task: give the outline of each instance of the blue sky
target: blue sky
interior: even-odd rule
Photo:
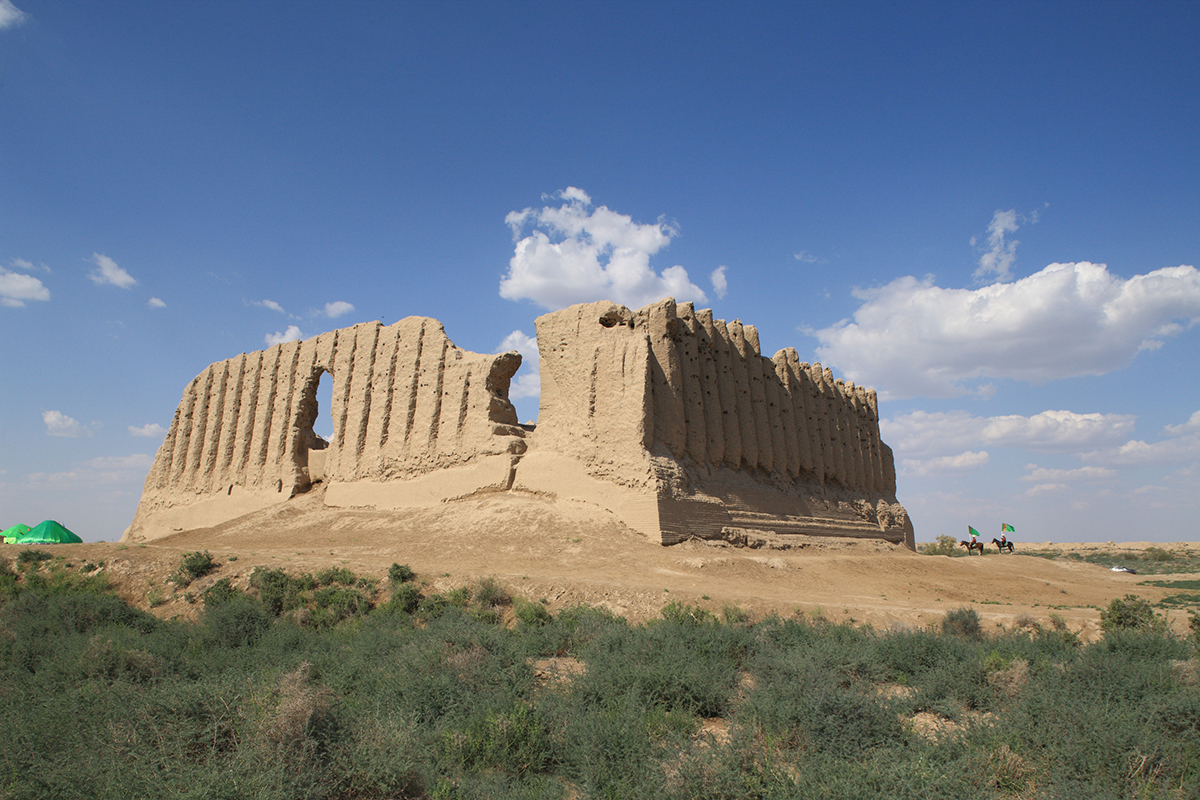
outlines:
[[[1200,136],[1200,3],[771,3],[59,2],[0,0],[0,337],[4,352],[0,406],[0,527],[55,518],[88,540],[116,540],[133,517],[143,480],[187,382],[211,362],[360,321],[435,316],[458,346],[482,353],[518,346],[528,355],[513,393],[522,420],[536,417],[535,316],[565,303],[608,298],[634,307],[665,293],[758,326],[766,354],[786,346],[880,392],[883,434],[898,459],[900,500],[911,512],[919,541],[1014,524],[1017,540],[1200,540]]]

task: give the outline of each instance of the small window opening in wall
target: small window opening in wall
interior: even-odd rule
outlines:
[[[313,431],[327,442],[332,443],[334,432],[333,420],[331,411],[332,405],[333,380],[329,374],[323,372],[320,377],[316,395],[317,405],[317,416],[313,424]]]

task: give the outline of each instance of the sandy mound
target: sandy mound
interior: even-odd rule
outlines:
[[[382,578],[392,563],[408,564],[432,590],[443,590],[494,575],[515,594],[548,601],[552,611],[576,603],[598,604],[635,619],[654,617],[670,601],[698,604],[718,612],[729,603],[758,614],[820,614],[837,621],[848,619],[881,627],[936,625],[948,609],[973,606],[988,628],[1011,627],[1028,618],[1047,626],[1053,612],[1089,639],[1099,635],[1099,609],[1132,591],[1154,602],[1174,590],[1140,585],[1148,576],[1116,573],[1105,567],[1078,561],[1030,557],[1020,553],[1056,549],[1056,545],[1017,543],[1018,554],[964,557],[924,556],[882,541],[793,537],[801,546],[790,549],[749,549],[695,540],[666,548],[632,531],[598,507],[516,492],[487,494],[429,509],[385,512],[325,508],[317,491],[277,508],[255,513],[216,527],[173,535],[144,545],[98,544],[63,546],[62,553],[75,560],[103,561],[125,595],[145,607],[149,593],[173,597],[153,610],[162,616],[193,615],[196,609],[166,581],[184,552],[208,549],[221,564],[221,569],[189,588],[193,595],[223,576],[243,583],[257,566],[313,571],[343,565],[359,574]],[[1148,543],[1058,545],[1065,551],[1141,553]],[[1175,629],[1186,632],[1186,612],[1170,612]],[[1159,545],[1177,552],[1198,552],[1200,545]],[[21,546],[8,545],[0,550],[11,559]]]

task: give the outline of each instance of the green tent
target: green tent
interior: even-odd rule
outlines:
[[[4,543],[16,543],[19,538],[31,530],[29,526],[18,523],[0,533],[0,537]]]
[[[54,520],[45,520],[33,528],[17,540],[17,544],[46,544],[69,543],[82,543],[82,539]]]

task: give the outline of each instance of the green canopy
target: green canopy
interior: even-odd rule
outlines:
[[[82,543],[82,539],[54,520],[45,520],[30,530],[17,540],[17,544],[45,544],[68,543]]]
[[[31,530],[29,526],[19,523],[1,532],[0,535],[4,543],[16,543],[19,538]]]

